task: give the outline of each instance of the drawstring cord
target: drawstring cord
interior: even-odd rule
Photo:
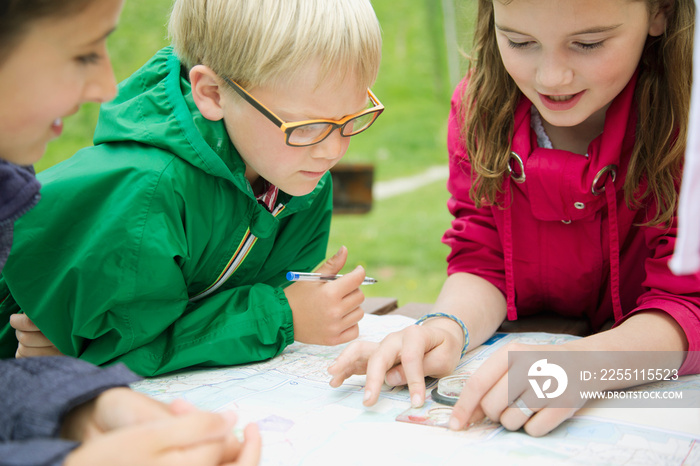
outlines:
[[[514,283],[513,260],[512,218],[511,212],[512,204],[511,179],[510,175],[506,179],[506,184],[504,192],[505,199],[511,198],[507,206],[504,202],[504,225],[505,229],[504,240],[504,253],[505,269],[506,287],[507,309],[507,320],[517,320],[517,310],[515,304],[515,288]]]
[[[610,281],[612,302],[615,321],[619,322],[623,316],[620,295],[620,257],[619,234],[615,185],[614,187],[613,177],[608,176],[605,185],[605,193],[607,202],[608,214],[610,269]]]

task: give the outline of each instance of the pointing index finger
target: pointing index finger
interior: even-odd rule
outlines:
[[[399,362],[402,348],[402,339],[401,332],[390,334],[383,340],[374,354],[369,357],[367,365],[367,374],[365,388],[365,394],[363,402],[364,406],[373,406],[377,401],[387,372]]]
[[[484,397],[508,371],[508,345],[498,350],[489,358],[477,370],[466,382],[463,390],[453,410],[449,425],[451,429],[456,430],[463,428],[468,422],[475,412],[480,409],[481,402]]]

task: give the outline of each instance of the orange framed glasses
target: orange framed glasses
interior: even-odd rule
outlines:
[[[284,132],[286,136],[286,144],[295,147],[303,147],[320,143],[330,135],[335,129],[339,129],[342,136],[349,137],[360,133],[370,127],[385,108],[371,91],[367,89],[369,100],[368,108],[358,113],[346,116],[340,120],[332,120],[318,119],[293,122],[285,122],[261,103],[234,81],[227,78],[223,78],[226,83],[236,91],[239,95]]]

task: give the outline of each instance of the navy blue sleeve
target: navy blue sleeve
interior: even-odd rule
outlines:
[[[64,458],[78,443],[57,439],[64,415],[74,408],[93,399],[107,389],[127,385],[140,379],[123,365],[101,368],[77,359],[66,357],[36,357],[32,358],[0,360],[0,465],[42,465],[61,464]]]

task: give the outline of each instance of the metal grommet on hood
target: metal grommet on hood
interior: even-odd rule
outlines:
[[[508,170],[512,179],[517,183],[521,183],[525,182],[526,178],[523,161],[515,152],[511,152],[510,158],[508,164]],[[511,162],[513,159],[518,165],[519,170],[520,174],[516,173],[516,171],[512,169]]]
[[[612,164],[604,167],[597,173],[592,183],[591,189],[592,195],[598,196],[604,192],[605,192],[605,188],[604,184],[598,189],[598,185],[601,179],[610,171],[613,183],[615,181],[616,175],[617,165]]]

